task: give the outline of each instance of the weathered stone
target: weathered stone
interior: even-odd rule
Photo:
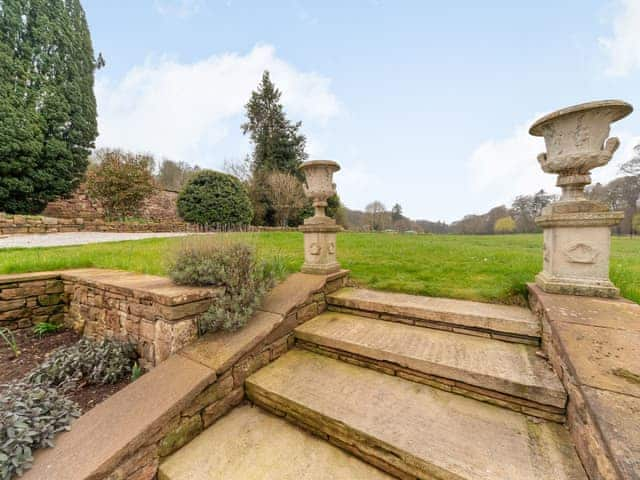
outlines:
[[[198,435],[203,430],[202,419],[199,414],[197,414],[190,417],[183,417],[175,428],[171,431],[159,442],[158,449],[158,455],[162,457],[166,456],[176,451]]]
[[[389,476],[331,445],[278,418],[246,405],[237,409],[205,431],[188,445],[164,461],[159,470],[158,480],[208,480],[212,479],[241,480],[257,479],[268,480],[392,480]]]
[[[233,408],[241,403],[244,397],[244,388],[241,386],[233,390],[225,397],[217,401],[217,402],[206,407],[202,413],[203,423],[205,428],[208,427]]]
[[[395,317],[435,321],[458,327],[463,327],[514,335],[514,341],[518,341],[517,336],[536,338],[540,337],[540,327],[539,323],[529,310],[520,307],[490,304],[459,300],[418,296],[361,289],[345,288],[327,296],[329,304],[352,309],[391,315]]]
[[[18,310],[26,305],[26,301],[23,297],[19,299],[11,300],[0,300],[0,313],[14,310]]]
[[[465,335],[460,335],[339,313],[327,312],[296,328],[296,336],[307,342],[358,355],[366,359],[365,365],[377,362],[386,362],[381,367],[392,365],[404,367],[414,372],[431,375],[460,382],[487,390],[563,409],[566,402],[566,394],[562,385],[547,363],[535,354],[535,348],[519,344],[502,342]]]
[[[224,376],[219,378],[196,397],[186,410],[182,411],[182,415],[187,416],[192,416],[206,407],[229,395],[233,388],[234,384],[233,378],[231,374],[227,374]]]
[[[350,365],[311,353],[293,350],[247,379],[246,385],[248,397],[256,403],[286,414],[289,419],[355,447],[355,451],[374,456],[406,474],[421,478],[442,478],[478,480],[526,480],[555,479],[586,480],[586,476],[565,429],[558,424],[539,421],[517,413],[429,387]]]
[[[233,385],[237,387],[243,384],[244,380],[250,375],[270,362],[270,352],[266,350],[255,355],[243,359],[234,366],[232,371],[233,377]]]

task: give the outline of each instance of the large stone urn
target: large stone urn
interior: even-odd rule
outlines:
[[[607,164],[619,146],[619,141],[616,137],[609,138],[610,124],[630,114],[634,108],[629,104],[615,99],[581,104],[556,111],[541,118],[532,125],[529,131],[531,135],[544,137],[547,152],[538,155],[538,160],[544,172],[558,175],[557,185],[563,190],[560,200],[545,208],[535,222],[544,229],[544,269],[536,278],[536,282],[545,292],[610,297],[616,296],[620,291],[609,280],[610,230],[624,218],[624,212],[610,212],[608,205],[586,199],[584,188],[591,183],[590,170]]]
[[[299,228],[304,234],[304,245],[305,259],[301,272],[326,275],[339,271],[340,266],[336,258],[336,235],[341,229],[332,218],[326,216],[327,199],[337,192],[333,180],[333,174],[341,169],[336,162],[325,160],[314,160],[306,162],[300,167],[305,177],[305,181],[303,185],[305,193],[313,202],[315,213],[313,217],[307,218]]]

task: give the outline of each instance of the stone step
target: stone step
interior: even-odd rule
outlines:
[[[352,288],[344,288],[326,297],[330,310],[355,313],[380,319],[473,335],[488,337],[506,341],[536,345],[540,342],[541,329],[539,320],[527,309],[521,307],[442,298],[437,298]]]
[[[248,378],[244,385],[251,401],[315,432],[375,465],[400,478],[475,480],[587,480],[564,425],[548,422],[458,395],[302,350],[293,350]]]
[[[289,423],[258,408],[242,406],[235,409],[206,430],[184,447],[166,459],[159,467],[158,480],[364,480],[393,480],[390,476],[328,443]]]
[[[295,333],[300,346],[341,360],[376,369],[381,371],[509,408],[513,410],[560,422],[564,421],[565,406],[567,397],[563,386],[547,362],[535,354],[536,347],[521,344],[502,342],[491,339],[423,328],[337,312],[326,312],[296,328]]]

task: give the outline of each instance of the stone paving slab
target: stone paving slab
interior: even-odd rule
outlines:
[[[159,480],[211,480],[215,479],[236,480],[392,480],[390,476],[295,426],[258,408],[247,406],[237,408],[202,433],[190,443],[163,462],[159,471]]]
[[[540,325],[538,321],[529,310],[519,307],[450,299],[419,296],[362,289],[344,288],[328,296],[328,302],[333,305],[402,317],[414,318],[424,320],[448,323],[459,326],[475,328],[508,334],[535,337],[540,337]]]
[[[296,336],[305,341],[359,355],[379,361],[386,361],[415,371],[461,382],[471,385],[563,409],[566,402],[566,393],[561,383],[547,362],[537,356],[535,347],[514,343],[502,342],[491,339],[411,326],[335,312],[326,312],[296,328]]]
[[[422,479],[473,480],[587,480],[565,427],[554,423],[534,420],[527,416],[460,396],[304,351],[292,351],[247,379],[246,388],[250,399],[274,411],[286,414],[289,419],[344,443],[353,452],[364,457],[373,457],[399,470]]]

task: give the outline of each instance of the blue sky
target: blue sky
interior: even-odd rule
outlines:
[[[302,120],[311,157],[337,160],[344,168],[336,177],[339,193],[348,207],[361,209],[372,200],[380,200],[390,208],[397,201],[412,218],[452,221],[468,213],[479,213],[540,188],[553,188],[554,177],[542,173],[535,159],[544,142],[527,134],[527,127],[541,114],[579,102],[616,97],[633,103],[639,110],[613,127],[623,143],[611,165],[593,173],[596,180],[611,179],[640,136],[640,0],[477,1],[323,0],[222,1],[204,0],[83,0],[96,52],[102,52],[108,65],[96,75],[100,132],[98,146],[121,146],[221,170],[225,162],[240,159],[251,150],[239,127],[243,117],[243,107],[266,67],[283,93],[283,101],[291,120]]]

